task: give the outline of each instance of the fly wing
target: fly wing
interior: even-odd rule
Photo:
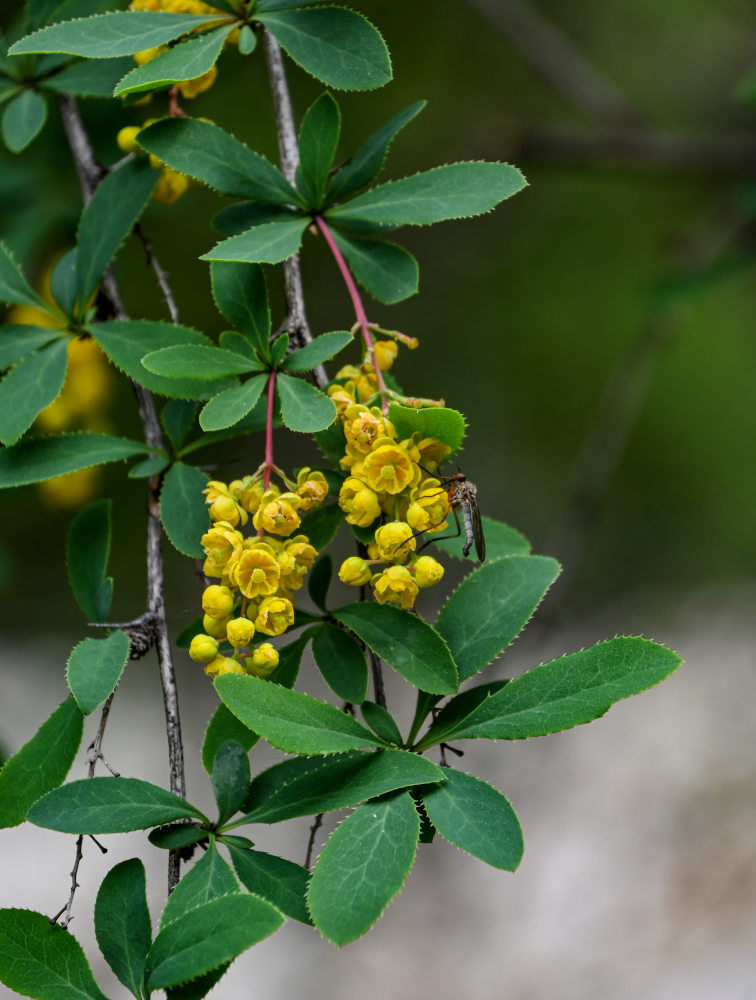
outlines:
[[[476,553],[478,558],[481,563],[485,561],[485,540],[483,532],[481,517],[476,498],[473,494],[470,499],[470,505],[472,525],[472,531]]]

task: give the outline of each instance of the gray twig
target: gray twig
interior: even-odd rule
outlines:
[[[148,480],[147,551],[147,613],[152,623],[154,643],[156,647],[164,702],[169,761],[170,790],[181,797],[185,795],[184,759],[176,682],[165,612],[164,571],[162,551],[162,530],[159,518],[159,494],[162,481],[159,475]],[[60,101],[64,125],[79,176],[84,202],[88,201],[103,175],[96,161],[75,100],[64,96]],[[146,443],[151,449],[160,450],[164,447],[163,436],[152,394],[137,382],[132,380]],[[111,303],[116,319],[126,319],[127,315],[112,268],[105,273],[102,284],[103,291]],[[168,890],[172,891],[180,877],[180,858],[178,852],[169,853]]]
[[[282,172],[288,181],[294,185],[296,169],[299,162],[297,135],[287,77],[279,44],[269,32],[263,31],[263,41],[268,75],[273,99]],[[298,252],[283,263],[285,292],[288,314],[282,326],[291,335],[294,346],[302,346],[313,340],[306,313],[299,255]],[[328,382],[328,377],[323,366],[319,365],[313,372],[317,386],[323,388]]]
[[[321,826],[323,821],[324,813],[319,813],[315,818],[310,830],[310,831],[305,860],[304,867],[310,869],[312,857],[314,846],[315,838],[317,831]]]
[[[170,315],[172,323],[179,324],[179,314],[176,302],[168,281],[167,274],[160,264],[155,252],[151,241],[143,230],[141,224],[137,223],[134,231],[144,247],[148,263],[154,273]]]

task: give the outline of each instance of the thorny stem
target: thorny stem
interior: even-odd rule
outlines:
[[[314,220],[325,240],[335,260],[351,298],[358,324],[361,328],[364,341],[374,369],[382,402],[382,410],[385,416],[388,412],[387,389],[377,359],[371,334],[371,325],[368,320],[360,295],[350,271],[325,221],[320,215],[316,215]]]
[[[152,635],[157,653],[163,695],[169,758],[170,790],[181,797],[185,796],[184,759],[177,690],[165,610],[163,551],[162,529],[159,517],[159,494],[162,481],[159,475],[148,480],[147,551],[147,612],[152,622]],[[65,96],[60,98],[64,125],[80,181],[85,205],[104,174],[96,161],[75,100]],[[152,449],[163,450],[164,441],[152,394],[137,382],[133,382],[146,444]],[[103,291],[110,301],[117,319],[126,319],[127,315],[113,271],[109,269],[103,279]],[[180,879],[180,856],[175,850],[169,853],[168,878],[168,892],[172,891]]]
[[[262,36],[268,74],[273,100],[282,173],[290,183],[295,184],[295,172],[299,162],[297,134],[286,73],[280,47],[275,38],[268,31],[263,31]],[[301,347],[313,340],[306,313],[299,254],[297,253],[285,261],[283,265],[285,292],[288,314],[282,327],[289,332],[294,346]],[[324,368],[321,364],[314,371],[314,378],[319,388],[323,388],[329,381]]]

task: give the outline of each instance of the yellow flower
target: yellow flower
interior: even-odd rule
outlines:
[[[280,586],[292,590],[297,590],[302,587],[306,573],[312,566],[317,555],[317,550],[310,544],[306,535],[298,535],[285,541],[277,555],[277,559],[281,570]]]
[[[42,481],[36,484],[38,490],[44,503],[52,509],[71,509],[81,506],[96,495],[101,482],[101,467],[91,467]]]
[[[205,673],[209,676],[213,678],[220,675],[232,673],[237,674],[242,674],[245,672],[242,666],[237,660],[219,655],[205,666]]]
[[[151,196],[152,200],[159,204],[171,205],[182,197],[189,187],[189,177],[169,167],[164,167]]]
[[[421,588],[425,588],[430,587],[440,582],[444,574],[444,568],[439,562],[430,556],[420,556],[410,568],[414,571],[416,584]]]
[[[344,430],[347,443],[359,452],[365,454],[370,452],[377,439],[390,437],[389,429],[378,408],[369,409],[361,404],[353,404],[344,411]],[[393,427],[389,428],[393,431]]]
[[[275,648],[269,643],[263,643],[254,650],[252,654],[244,657],[244,667],[247,673],[263,679],[268,678],[278,665],[279,661],[279,655]]]
[[[218,654],[218,648],[219,644],[217,639],[208,635],[199,634],[194,636],[191,641],[189,649],[189,655],[194,661],[208,663],[215,659]]]
[[[212,87],[217,77],[218,73],[217,67],[214,64],[209,71],[200,76],[178,84],[179,91],[185,99],[192,99],[204,92]]]
[[[284,493],[267,501],[268,493],[266,492],[262,502],[254,516],[253,523],[256,529],[287,537],[300,526],[301,520],[297,512],[302,500],[295,494],[290,492]]]
[[[204,632],[211,636],[220,640],[224,639],[226,635],[226,630],[229,619],[228,615],[221,618],[214,618],[206,613],[203,618],[203,626]]]
[[[346,514],[346,521],[351,524],[366,527],[373,523],[380,513],[380,505],[375,492],[367,487],[365,483],[355,477],[349,477],[343,482],[339,495],[339,505]]]
[[[141,126],[126,126],[117,133],[116,141],[119,148],[125,153],[132,153],[137,154],[142,152],[142,148],[136,139],[141,130]]]
[[[411,551],[416,548],[416,540],[413,536],[412,528],[404,521],[393,521],[379,527],[375,532],[375,542],[377,546],[380,559],[393,562],[405,562]]]
[[[226,618],[232,611],[234,604],[234,597],[232,592],[227,586],[219,585],[209,585],[202,594],[202,606],[207,616],[216,619]]]
[[[357,556],[353,556],[346,559],[342,564],[339,570],[338,575],[342,582],[350,586],[362,586],[370,581],[372,574],[372,569],[366,560]]]
[[[235,561],[229,572],[231,580],[244,596],[251,598],[271,595],[278,589],[280,577],[280,568],[277,562],[272,548],[267,544],[255,541],[252,546],[244,549]]]
[[[444,461],[451,452],[451,447],[434,438],[429,437],[419,440],[416,446],[419,452],[420,458],[420,464],[431,471],[435,471]]]
[[[247,476],[240,480],[235,480],[230,483],[228,488],[231,495],[241,506],[248,513],[254,514],[260,506],[264,491],[263,480],[251,476]]]
[[[241,532],[235,530],[229,522],[219,521],[204,534],[201,539],[201,544],[214,571],[209,574],[205,568],[205,575],[220,576],[233,556],[238,555],[241,551],[243,540]]]
[[[289,599],[278,596],[273,596],[262,601],[255,622],[257,630],[271,636],[277,636],[283,634],[294,621],[294,610],[293,605]]]
[[[406,609],[412,608],[418,593],[418,587],[407,568],[403,566],[391,566],[374,578],[373,583],[375,597],[378,602],[396,604]]]
[[[167,45],[162,45],[157,47],[147,49],[133,54],[133,58],[137,65],[141,66],[154,59],[167,50]]]
[[[308,467],[301,469],[297,477],[297,494],[300,499],[300,510],[309,511],[321,505],[328,493],[328,485],[323,472],[313,471]]]
[[[386,438],[379,439],[374,449],[364,460],[365,475],[369,486],[377,492],[385,492],[394,495],[419,481],[420,471],[403,448]]]
[[[237,618],[228,622],[226,633],[229,643],[235,648],[241,648],[249,644],[255,632],[255,627],[253,623],[246,618]]]
[[[209,511],[210,517],[215,522],[225,522],[234,527],[240,524],[243,526],[248,522],[248,514],[235,500],[230,497],[218,497],[211,505]]]
[[[425,486],[410,505],[407,511],[406,519],[415,532],[426,531],[430,533],[442,531],[449,523],[445,520],[450,510],[450,506],[447,492],[442,488],[438,480],[426,480]]]
[[[377,363],[379,368],[383,371],[390,369],[398,354],[398,344],[394,341],[388,340],[374,342],[374,350]]]
[[[343,416],[344,410],[355,402],[355,388],[353,382],[347,382],[345,386],[335,383],[330,385],[327,390],[328,395],[337,407],[337,414],[340,419]]]

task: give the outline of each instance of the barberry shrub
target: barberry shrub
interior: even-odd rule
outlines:
[[[145,613],[133,621],[108,626],[110,505],[103,497],[82,508],[71,521],[66,556],[72,590],[93,632],[74,648],[65,670],[70,695],[0,772],[0,821],[4,827],[26,822],[78,837],[70,899],[55,918],[20,908],[0,911],[0,980],[17,992],[37,998],[103,997],[80,946],[68,930],[83,836],[148,830],[145,847],[167,851],[169,895],[156,932],[146,905],[144,865],[137,857],[114,866],[100,885],[94,908],[98,944],[117,977],[138,999],[162,988],[177,996],[203,997],[240,953],[294,918],[341,946],[366,933],[401,888],[420,844],[440,836],[497,869],[516,870],[524,847],[517,815],[500,790],[446,762],[447,747],[468,739],[523,740],[590,722],[616,702],[660,682],[680,664],[674,652],[642,638],[618,637],[544,663],[509,681],[478,679],[524,628],[560,570],[555,560],[535,554],[519,532],[479,513],[475,487],[461,474],[441,471],[461,448],[467,427],[459,411],[406,392],[392,372],[399,352],[419,346],[415,338],[370,321],[359,286],[387,306],[417,291],[418,267],[411,253],[385,235],[408,225],[426,225],[488,212],[526,184],[516,167],[494,162],[456,162],[376,184],[392,139],[422,110],[422,101],[399,112],[344,158],[339,151],[341,112],[332,90],[368,90],[391,79],[390,55],[376,27],[353,10],[301,0],[138,0],[127,11],[90,0],[27,0],[24,23],[0,64],[4,140],[14,152],[25,148],[43,126],[51,95],[56,95],[84,196],[76,244],[53,268],[47,295],[33,290],[8,248],[0,245],[0,298],[15,310],[0,331],[0,485],[6,488],[53,480],[108,463],[136,460],[127,474],[147,481],[149,582]],[[214,303],[230,327],[216,342],[190,326],[126,314],[113,261],[151,199],[174,204],[198,181],[234,201],[211,220],[221,239],[205,253]],[[200,562],[206,584],[176,644],[208,675],[209,719],[201,756],[215,795],[217,815],[208,816],[185,799],[183,757],[162,571],[162,532],[179,552]],[[169,790],[130,776],[95,776],[107,715],[124,668],[154,648],[163,684],[171,770]],[[281,169],[218,124],[189,114],[184,105],[212,86],[222,50],[267,61],[280,139]],[[145,440],[70,428],[50,415],[78,345],[102,352],[134,387]],[[312,865],[304,865],[256,850],[242,829],[350,809]],[[312,333],[306,317],[298,259],[320,238],[333,254],[335,286],[344,288],[344,330]],[[117,133],[122,159],[104,168],[94,158],[75,97],[98,96],[131,106],[135,123]],[[192,463],[199,449],[227,438],[265,439],[257,467],[229,481]],[[320,468],[281,469],[273,456],[277,436],[313,435],[323,456]],[[431,623],[415,607],[420,590],[442,586],[446,558],[463,559],[467,574]],[[409,731],[402,732],[387,705],[381,676],[387,666],[415,690],[416,710]],[[315,79],[313,100],[297,129],[290,109],[286,57]],[[338,531],[353,536],[354,551],[336,571],[357,599],[334,607],[330,545]],[[84,716],[101,713],[87,780],[62,783],[80,748]],[[296,689],[306,646],[334,697],[330,704]],[[283,265],[287,314],[271,315],[264,265]],[[261,739],[290,756],[253,776],[249,754]],[[150,259],[175,319],[175,303],[158,261]],[[358,340],[358,363],[329,363]],[[305,583],[314,611],[297,606]]]

